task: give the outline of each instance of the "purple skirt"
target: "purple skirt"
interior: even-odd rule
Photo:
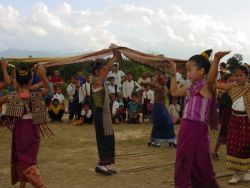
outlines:
[[[18,182],[18,181],[25,182],[26,180],[23,174],[23,171],[31,166],[36,165],[37,163],[37,158],[39,150],[40,140],[40,131],[39,126],[34,125],[32,119],[21,119],[16,122],[13,130],[12,143],[11,164],[11,168],[12,184],[14,184]]]
[[[208,127],[206,123],[189,120],[182,119],[181,124],[178,136],[177,145],[177,150],[175,166],[175,186],[179,188],[187,188],[190,184],[193,187],[204,187],[204,188],[208,187],[215,188],[219,187],[217,184],[215,177],[215,173],[213,169],[210,154]]]

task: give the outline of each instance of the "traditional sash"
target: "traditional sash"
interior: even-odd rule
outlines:
[[[103,122],[104,134],[107,136],[113,135],[114,133],[112,125],[112,121],[110,111],[110,102],[109,93],[106,87],[104,85],[105,94],[104,98],[103,111]]]
[[[248,118],[250,122],[250,84],[246,82],[245,84],[241,85],[235,86],[231,89],[230,89],[228,93],[230,96],[233,102],[237,100],[238,99],[243,96],[244,103],[248,117]]]
[[[6,126],[12,130],[13,126],[15,125],[16,119],[18,119],[22,118],[24,114],[31,110],[27,108],[31,108],[32,117],[33,123],[34,125],[38,125],[43,136],[46,134],[47,136],[52,135],[54,135],[47,125],[47,112],[45,102],[42,93],[38,91],[39,92],[30,92],[30,98],[26,100],[24,100],[20,97],[19,93],[15,91],[16,92],[13,92],[9,93],[5,111],[6,121],[4,122]]]

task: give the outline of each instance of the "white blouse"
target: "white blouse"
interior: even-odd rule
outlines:
[[[246,111],[245,104],[244,103],[243,96],[241,97],[240,98],[233,102],[232,109],[238,111],[244,111],[242,112]]]

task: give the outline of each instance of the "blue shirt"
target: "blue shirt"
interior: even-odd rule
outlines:
[[[128,103],[128,111],[134,113],[139,113],[140,111],[140,104],[138,102],[134,103],[131,101]]]

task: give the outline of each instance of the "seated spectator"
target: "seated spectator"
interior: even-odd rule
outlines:
[[[64,108],[60,104],[58,99],[53,99],[52,104],[50,106],[48,111],[49,117],[51,120],[51,122],[57,121],[61,122],[62,120],[62,119],[64,112]]]
[[[83,106],[83,110],[82,108],[80,119],[75,122],[74,125],[77,126],[85,124],[92,124],[93,122],[93,116],[92,111],[89,106],[89,104],[85,103]]]
[[[173,97],[172,99],[173,103],[171,104],[170,104],[169,108],[169,112],[171,116],[173,123],[176,124],[180,122],[180,112],[181,108],[179,104],[176,102],[178,102],[178,98],[177,97]]]
[[[119,102],[119,108],[117,113],[119,116],[120,123],[121,122],[126,120],[126,108],[125,110],[123,102]]]
[[[131,97],[131,101],[128,104],[128,109],[127,107],[128,115],[128,124],[138,124],[139,122],[140,116],[139,112],[140,114],[140,105],[137,99],[137,94],[135,93],[133,93]]]
[[[65,109],[65,103],[64,102],[65,98],[63,94],[62,93],[61,87],[60,89],[59,87],[53,97],[52,102],[54,99],[58,99],[60,105]]]
[[[119,104],[117,100],[117,96],[115,94],[111,94],[111,106],[110,104],[112,112],[111,114],[112,118],[112,120],[115,124],[119,124],[120,121],[119,118],[118,112],[119,108]]]
[[[139,92],[141,90],[141,86],[135,81],[134,81],[131,73],[127,73],[126,78],[126,80],[123,84],[122,93],[123,91],[123,100],[125,109],[127,109],[128,102],[132,99],[131,98],[132,93]]]
[[[146,85],[145,88],[145,90],[142,95],[143,112],[143,120],[146,119],[150,119],[152,115],[152,108],[154,101],[154,92],[151,90],[149,85]]]

